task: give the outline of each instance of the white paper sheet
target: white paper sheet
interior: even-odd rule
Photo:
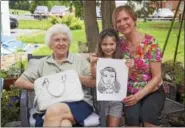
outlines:
[[[97,63],[96,72],[96,80],[97,100],[100,101],[121,101],[126,97],[127,91],[128,72],[128,68],[125,63],[126,60],[122,59],[110,59],[100,58]]]

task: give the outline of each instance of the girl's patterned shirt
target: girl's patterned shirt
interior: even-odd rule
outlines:
[[[162,54],[157,42],[152,36],[145,34],[145,38],[136,48],[135,52],[133,53],[128,49],[126,41],[123,39],[121,39],[121,50],[125,59],[134,59],[134,67],[129,78],[128,83],[128,92],[132,94],[134,94],[140,90],[152,79],[152,75],[150,65],[149,61],[150,62],[161,62],[162,60]]]

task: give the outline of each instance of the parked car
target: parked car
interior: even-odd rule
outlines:
[[[17,19],[15,19],[17,18],[12,15],[10,15],[10,25],[11,29],[16,28],[17,28],[19,24]]]
[[[50,12],[50,16],[51,15],[62,17],[66,15],[67,14],[69,14],[69,9],[67,7],[63,6],[55,6],[57,5],[53,6]]]
[[[48,8],[47,6],[37,6],[34,11],[34,15],[33,13],[34,18],[47,17],[49,13]]]
[[[156,10],[155,10],[152,16],[154,18],[173,18],[174,14],[169,8],[160,8]]]
[[[96,7],[96,14],[97,18],[101,18],[100,19],[102,18],[101,11],[100,7]]]

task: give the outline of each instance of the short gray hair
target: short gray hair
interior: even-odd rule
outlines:
[[[51,45],[51,39],[53,35],[62,33],[67,35],[69,40],[69,43],[73,42],[72,41],[72,33],[69,27],[64,24],[56,24],[51,27],[46,31],[45,40],[45,44],[49,46]]]

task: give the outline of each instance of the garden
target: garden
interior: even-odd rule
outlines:
[[[39,29],[43,31],[27,36],[19,36],[18,39],[25,43],[44,44],[44,38],[45,32],[52,24],[61,23],[67,24],[71,28],[73,36],[73,40],[70,49],[71,52],[75,53],[87,51],[86,48],[86,36],[85,32],[84,21],[79,19],[72,15],[69,15],[63,18],[51,17],[47,19],[39,20],[19,20],[19,29]],[[184,98],[185,98],[184,93],[184,86],[185,88],[184,79],[184,30],[182,30],[179,46],[177,58],[175,65],[173,65],[173,60],[177,38],[177,36],[180,24],[178,21],[176,21],[169,39],[167,47],[164,56],[162,68],[163,72],[163,78],[168,81],[174,83],[176,90],[176,100],[181,103],[185,103]],[[11,82],[6,89],[2,91],[1,106],[1,126],[5,126],[6,122],[15,121],[19,120],[19,113],[20,115],[19,109],[20,95],[21,89],[17,89],[11,86],[9,86],[14,84]],[[139,21],[138,22],[137,26],[141,32],[148,33],[154,36],[157,40],[162,50],[168,31],[170,26],[170,22],[166,21],[161,21],[155,22],[151,21],[147,22]],[[22,60],[20,59],[6,71],[2,70],[0,75],[5,79],[6,83],[8,79],[16,80],[26,68],[27,64],[27,60]],[[33,54],[36,55],[48,55],[52,52],[46,47],[48,46],[43,46],[35,51]],[[100,20],[98,21],[99,31],[101,31],[102,26]],[[84,45],[84,50],[82,49],[82,45]]]

